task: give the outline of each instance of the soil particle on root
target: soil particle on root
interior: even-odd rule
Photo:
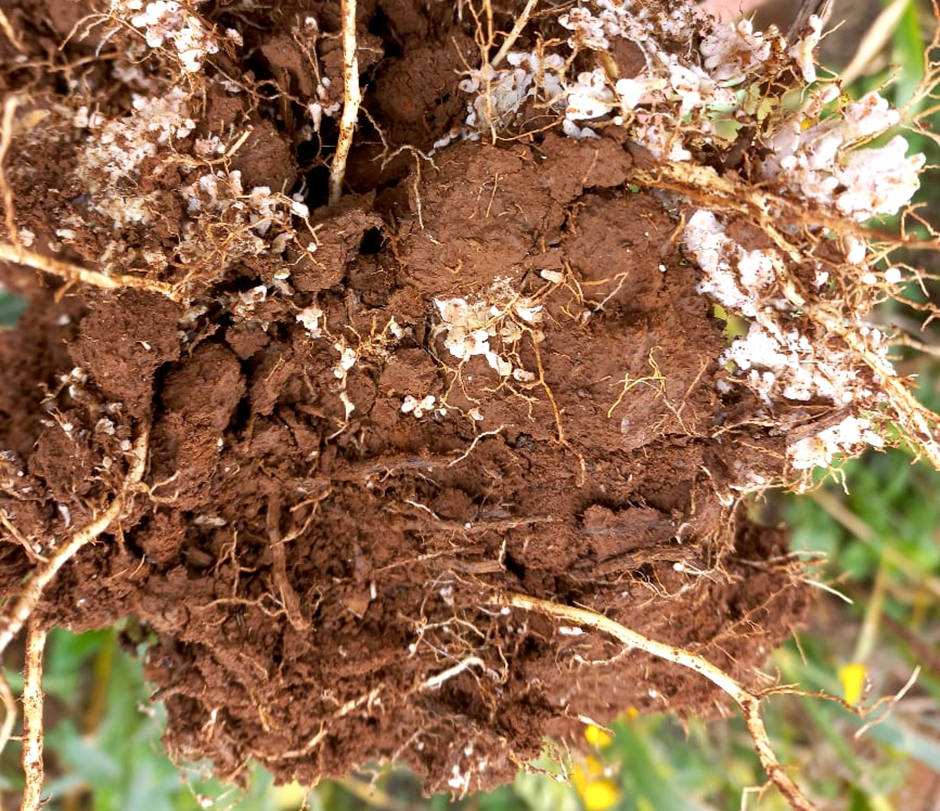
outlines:
[[[453,145],[419,167],[408,161],[397,179],[363,161],[353,171],[360,193],[312,213],[320,240],[315,263],[295,257],[289,297],[271,281],[282,258],[257,257],[207,281],[197,306],[187,312],[154,294],[69,288],[58,298],[34,287],[31,306],[16,330],[0,335],[0,447],[6,448],[0,505],[30,544],[0,547],[1,592],[10,594],[44,544],[59,542],[113,490],[136,424],[152,423],[149,470],[116,532],[71,560],[45,596],[43,615],[78,631],[134,615],[157,635],[145,668],[168,712],[167,746],[175,757],[212,760],[220,775],[237,777],[250,757],[284,780],[314,781],[382,758],[407,763],[426,775],[429,790],[467,791],[509,781],[521,762],[538,754],[545,734],[575,741],[584,715],[605,722],[628,707],[711,716],[722,703],[719,691],[690,672],[534,615],[500,609],[498,594],[512,590],[592,608],[646,635],[700,653],[745,682],[807,611],[808,591],[786,560],[786,533],[756,526],[732,506],[745,475],[780,475],[782,440],[757,429],[717,431],[727,421],[742,424],[755,403],[720,392],[715,381],[723,337],[676,246],[675,223],[659,197],[629,190],[634,157],[612,137],[578,142],[548,135],[526,143]],[[422,80],[429,63],[442,76],[442,50],[428,51],[427,36],[468,38],[465,25],[426,16],[421,3],[381,3],[399,33],[396,55],[376,67],[377,104],[370,114],[402,143],[430,135],[448,92]],[[243,164],[263,182],[289,184],[303,172],[287,132],[272,129],[275,112],[208,104],[209,114],[228,119],[273,116],[255,129],[266,166]],[[315,83],[284,32],[259,49],[258,63],[298,85]],[[88,259],[99,237],[91,227],[70,249]],[[179,176],[168,172],[152,180],[156,192],[173,192]],[[32,228],[51,239],[54,228],[36,213]],[[59,189],[54,176],[29,181]],[[32,164],[53,171],[48,156]]]

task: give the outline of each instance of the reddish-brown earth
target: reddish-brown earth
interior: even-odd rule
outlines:
[[[4,265],[1,279],[31,300],[16,329],[0,339],[0,506],[22,537],[0,544],[0,594],[11,595],[40,557],[93,517],[124,476],[130,443],[151,425],[148,471],[117,526],[69,563],[50,587],[39,609],[46,621],[82,631],[134,614],[154,636],[145,667],[169,713],[168,747],[175,756],[212,759],[220,775],[236,776],[253,757],[283,780],[313,781],[382,758],[408,763],[427,776],[429,788],[463,790],[506,782],[547,736],[578,736],[584,715],[605,722],[628,707],[713,715],[722,696],[700,677],[592,634],[577,635],[544,617],[500,608],[499,595],[510,590],[591,608],[653,638],[691,649],[753,684],[754,670],[804,616],[808,593],[787,558],[786,534],[752,524],[733,498],[737,488],[782,474],[782,439],[749,420],[758,404],[719,390],[722,331],[678,247],[675,202],[632,185],[641,153],[612,137],[576,142],[547,131],[490,145],[458,142],[426,160],[410,149],[383,164],[378,126],[390,151],[405,145],[424,151],[466,112],[457,85],[465,60],[478,60],[471,17],[450,3],[369,0],[360,9],[366,111],[340,205],[327,207],[324,163],[337,134],[326,119],[318,150],[301,144],[295,103],[211,91],[196,133],[254,126],[232,163],[245,182],[295,192],[303,179],[319,246],[314,255],[253,256],[221,271],[219,255],[189,262],[189,310],[153,292],[96,290]],[[76,130],[45,152],[25,133],[7,157],[19,225],[37,234],[36,249],[47,253],[60,221],[78,214],[88,224],[59,255],[93,266],[107,242],[110,224],[88,206],[68,171],[84,136]],[[216,66],[304,98],[317,84],[290,27],[304,14],[315,15],[324,31],[338,30],[337,2],[310,2],[237,14],[246,41],[239,62],[223,53]],[[80,16],[72,3],[16,3],[6,13],[33,53],[52,54],[100,108],[115,116],[131,104],[90,38],[56,49]],[[522,374],[501,377],[480,354],[462,362],[449,350],[440,301],[496,301],[500,330],[490,344]],[[158,195],[160,218],[125,241],[135,250],[173,253],[187,224],[177,167],[138,179]],[[38,63],[17,67],[16,52],[0,40],[3,92],[29,87],[37,110],[64,99],[68,85]],[[318,58],[338,75],[339,40],[324,37],[316,46]],[[436,398],[425,414],[402,413],[405,397]],[[238,22],[221,3],[203,9],[222,28]],[[297,313],[314,305],[323,311],[316,330],[306,329]],[[162,280],[180,282],[182,263],[169,263]],[[286,284],[274,274],[289,264]]]

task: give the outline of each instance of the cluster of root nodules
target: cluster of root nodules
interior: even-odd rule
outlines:
[[[129,62],[121,48],[141,48],[140,34],[103,23],[61,51],[65,72],[48,79],[27,64],[4,80],[35,83],[5,169],[14,193],[19,235],[34,251],[88,266],[183,285],[179,302],[139,285],[111,292],[5,265],[4,280],[31,298],[17,329],[0,335],[0,485],[2,594],[7,595],[111,502],[125,477],[135,440],[149,427],[149,461],[142,482],[123,494],[123,517],[64,566],[33,615],[79,631],[135,614],[157,639],[146,653],[146,669],[168,711],[167,745],[176,757],[211,759],[220,775],[236,777],[252,757],[284,780],[312,781],[388,758],[425,773],[429,788],[462,791],[506,782],[549,736],[575,739],[585,717],[605,722],[628,707],[709,715],[721,706],[719,691],[693,673],[542,616],[503,608],[499,595],[513,591],[596,610],[646,635],[700,654],[753,686],[757,667],[803,615],[808,598],[786,556],[786,535],[755,526],[735,510],[736,492],[782,474],[783,441],[750,419],[760,403],[715,386],[724,340],[678,247],[668,196],[635,191],[635,156],[615,137],[577,141],[546,133],[502,144],[454,143],[428,160],[418,154],[466,113],[455,85],[473,42],[475,21],[455,3],[362,2],[359,33],[365,100],[341,204],[326,207],[327,159],[337,131],[328,111],[342,96],[338,3],[281,6],[277,14],[203,6],[217,28],[241,30],[243,62],[220,49],[185,102],[167,93],[160,104],[186,104],[192,127],[169,136],[173,148],[144,150],[133,171],[82,189],[80,179],[116,164],[113,150],[128,143],[134,100],[173,57],[169,45]],[[60,40],[76,22],[74,4],[63,3],[46,27],[25,3],[6,13],[29,48]],[[87,130],[62,123],[79,85]],[[318,131],[298,98],[318,98]],[[263,209],[273,231],[258,233]]]

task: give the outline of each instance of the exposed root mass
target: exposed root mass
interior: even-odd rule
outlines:
[[[711,715],[727,694],[742,707],[769,775],[798,809],[809,807],[766,745],[758,708],[760,664],[806,615],[810,592],[780,530],[748,521],[743,497],[768,486],[805,483],[813,469],[882,441],[891,422],[938,464],[936,417],[918,406],[892,369],[883,332],[864,326],[873,305],[919,271],[878,264],[904,236],[871,247],[862,221],[903,206],[924,163],[896,139],[877,149],[867,143],[897,120],[880,96],[833,107],[832,87],[815,84],[820,19],[810,16],[795,37],[700,22],[689,4],[606,2],[430,3],[407,0],[278,3],[276,11],[209,3],[18,3],[0,22],[4,105],[0,182],[4,209],[0,280],[31,300],[15,331],[0,333],[0,653],[29,622],[32,656],[27,682],[36,698],[44,627],[99,628],[133,613],[157,637],[144,663],[170,718],[166,742],[174,757],[212,760],[219,775],[237,780],[252,757],[284,781],[312,782],[378,759],[403,761],[426,775],[428,787],[459,793],[504,782],[551,737],[578,739],[583,716],[606,721],[625,708]],[[26,770],[38,781],[37,704],[28,704]],[[714,305],[744,322],[746,333],[728,342]],[[884,195],[865,182],[873,165],[894,180]],[[13,701],[2,683],[3,739],[11,735]],[[800,109],[773,96],[811,84]],[[574,633],[561,619],[602,629],[607,635]]]

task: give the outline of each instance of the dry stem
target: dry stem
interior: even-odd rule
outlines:
[[[330,172],[330,192],[329,201],[331,205],[337,204],[341,196],[347,161],[355,131],[361,99],[357,50],[356,23],[356,0],[341,0],[343,61],[344,101],[340,125],[340,133]]]
[[[22,694],[23,712],[23,736],[22,759],[25,781],[21,811],[39,811],[44,777],[43,754],[43,715],[44,697],[42,687],[43,656],[47,632],[37,621],[33,620],[29,624],[27,632],[24,673],[24,685]]]
[[[506,594],[495,600],[499,604],[536,612],[582,626],[588,626],[612,635],[627,647],[641,650],[656,657],[693,670],[711,681],[735,701],[741,710],[762,766],[770,779],[795,811],[817,811],[815,807],[789,776],[776,757],[765,729],[760,709],[761,697],[753,693],[724,671],[698,655],[677,647],[652,640],[602,615],[592,611],[554,603],[521,594]]]
[[[149,436],[149,428],[144,428],[135,442],[133,449],[133,461],[125,479],[109,506],[86,525],[79,530],[42,565],[38,568],[23,588],[15,603],[0,618],[0,656],[6,648],[30,617],[41,598],[45,589],[65,563],[69,560],[83,547],[96,539],[120,517],[127,496],[142,479],[146,465]]]

